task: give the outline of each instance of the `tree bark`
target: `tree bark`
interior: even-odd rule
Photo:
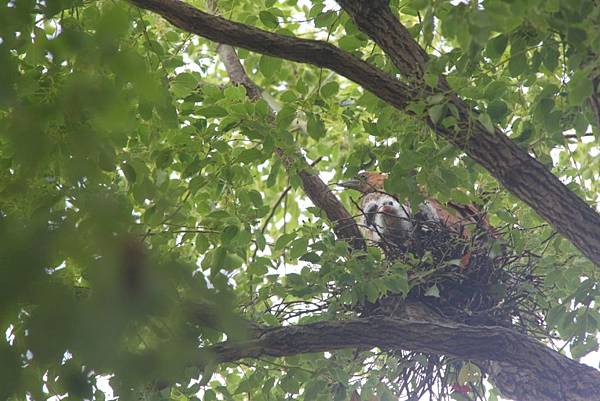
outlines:
[[[410,84],[405,84],[394,77],[325,42],[295,38],[271,33],[205,13],[178,0],[130,0],[133,4],[161,15],[177,27],[217,42],[244,48],[264,54],[328,68],[359,84],[396,108],[403,110],[409,102],[420,98],[419,81],[423,73],[427,56],[390,11],[385,1],[338,0],[340,4],[353,17],[359,28],[366,32],[387,53],[403,74],[409,77]],[[526,203],[600,267],[600,215],[564,185],[540,163],[510,140],[498,129],[491,133],[477,120],[476,115],[461,99],[451,93],[448,98],[459,110],[459,131],[445,128],[424,117],[437,134],[459,147],[494,176],[510,191]],[[440,88],[447,89],[444,77],[440,77]]]
[[[246,342],[225,342],[200,350],[199,356],[200,364],[208,359],[218,363],[233,362],[245,358],[257,358],[263,356],[281,357],[305,353],[322,352],[350,348],[379,348],[383,350],[401,349],[453,356],[460,359],[473,361],[485,369],[504,396],[522,401],[596,401],[600,399],[600,372],[570,359],[526,336],[506,328],[494,326],[471,326],[446,321],[421,303],[406,303],[394,317],[374,317],[341,321],[329,321],[302,325],[263,329],[263,334]]]
[[[477,113],[469,108],[458,96],[451,91],[444,76],[439,76],[437,89],[424,88],[423,78],[428,56],[406,29],[392,13],[386,1],[336,0],[352,18],[359,28],[381,47],[405,77],[417,87],[423,88],[425,93],[446,93],[449,101],[458,109],[460,117],[458,131],[448,129],[428,119],[428,124],[441,136],[458,146],[493,175],[509,190],[530,206],[541,216],[555,227],[557,231],[568,238],[597,265],[600,266],[600,216],[580,198],[571,191],[541,164],[507,137],[497,127],[492,134],[476,119]]]

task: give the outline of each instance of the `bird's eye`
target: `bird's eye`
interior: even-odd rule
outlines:
[[[368,174],[365,172],[363,172],[359,174],[359,178],[365,180],[368,178]]]
[[[377,204],[373,204],[367,208],[367,213],[371,214],[372,213],[376,213],[378,208]]]

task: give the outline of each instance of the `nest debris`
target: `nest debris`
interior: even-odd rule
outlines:
[[[503,326],[539,339],[548,338],[549,334],[543,319],[545,307],[541,305],[543,280],[535,274],[536,261],[540,258],[527,252],[517,253],[511,245],[500,238],[509,237],[499,229],[493,233],[481,227],[464,225],[469,232],[456,232],[440,222],[422,220],[417,216],[412,222],[415,229],[406,243],[394,243],[384,237],[377,243],[390,263],[399,262],[410,265],[409,277],[413,287],[405,298],[393,294],[379,300],[374,304],[363,304],[359,312],[364,316],[375,315],[389,315],[393,313],[395,303],[410,300],[422,302],[445,318],[456,322],[470,325]],[[455,400],[457,391],[466,400],[486,400],[481,371],[477,379],[464,384],[464,366],[474,367],[471,363],[444,356],[401,350],[396,350],[389,355],[399,363],[399,370],[393,384],[399,399],[416,400],[428,392],[431,400]]]

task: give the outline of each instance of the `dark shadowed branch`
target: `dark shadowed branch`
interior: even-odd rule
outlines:
[[[375,317],[342,321],[329,321],[303,325],[267,329],[262,335],[246,342],[225,342],[200,351],[200,359],[209,358],[221,363],[238,361],[243,358],[257,358],[263,356],[287,356],[305,353],[322,352],[350,348],[380,348],[384,350],[401,349],[453,356],[460,359],[473,361],[485,368],[504,396],[525,401],[595,401],[600,399],[600,372],[570,359],[526,336],[506,328],[494,326],[471,326],[450,322],[441,318],[421,304],[404,304],[399,318]]]

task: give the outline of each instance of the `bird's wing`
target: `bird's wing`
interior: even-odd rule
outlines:
[[[492,238],[498,238],[499,234],[495,228],[491,225],[487,216],[486,213],[472,203],[466,204],[465,205],[452,202],[448,202],[448,206],[453,209],[457,211],[465,221],[465,223],[470,224],[476,227],[480,227],[484,229]]]
[[[437,200],[433,198],[429,198],[426,202],[435,213],[437,220],[441,222],[453,230],[460,231],[465,221],[454,213],[450,211],[445,207]]]

